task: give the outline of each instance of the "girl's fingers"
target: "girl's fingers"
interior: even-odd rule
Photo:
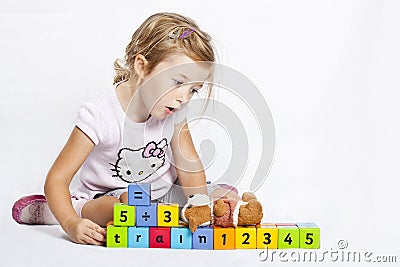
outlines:
[[[83,235],[81,241],[85,244],[89,244],[96,245],[100,246],[104,244],[103,242],[100,242],[94,239],[89,236],[85,235]]]
[[[98,233],[102,234],[104,236],[106,232],[104,228],[101,227],[95,223],[91,221],[88,221],[87,226],[89,228],[97,232]]]
[[[88,227],[87,227],[84,233],[84,234],[92,239],[93,239],[98,242],[104,242],[105,240],[105,239],[104,235],[101,234],[95,230]]]

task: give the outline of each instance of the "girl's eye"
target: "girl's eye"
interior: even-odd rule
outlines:
[[[198,90],[196,89],[192,89],[192,93],[198,93]]]
[[[173,78],[175,85],[182,85],[183,83],[183,81],[174,79]]]

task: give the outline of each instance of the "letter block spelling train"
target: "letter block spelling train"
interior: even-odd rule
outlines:
[[[215,226],[213,227],[214,233],[214,249],[216,250],[231,249],[235,249],[235,228],[233,227],[227,227]]]
[[[277,222],[278,234],[278,249],[288,249],[299,248],[299,228],[294,224],[278,224]]]
[[[257,248],[260,249],[268,248],[271,249],[277,249],[278,247],[278,229],[275,224],[269,223],[261,223],[256,226],[257,230]]]
[[[158,226],[174,227],[179,225],[179,204],[173,203],[169,204],[165,203],[159,203],[157,209],[157,216]]]
[[[255,249],[257,244],[257,234],[256,227],[254,226],[237,226],[235,230],[235,248],[238,249]]]
[[[193,232],[192,241],[192,248],[195,249],[213,250],[213,228],[209,226],[205,226],[201,227],[198,227],[194,233]]]
[[[114,215],[113,219],[114,223],[114,226],[135,226],[135,206],[125,205],[127,204],[121,203],[115,203],[114,206]]]
[[[128,227],[118,227],[111,225],[110,224],[107,228],[106,235],[106,245],[107,247],[120,248],[127,248],[128,242]]]
[[[149,246],[149,227],[138,227],[134,226],[136,227],[129,227],[128,230],[128,247],[131,248],[148,248]]]
[[[149,232],[149,247],[152,248],[170,248],[170,229],[172,228],[166,227],[150,227]]]
[[[316,249],[320,248],[320,229],[317,224],[313,223],[299,223],[295,224],[297,225],[299,229],[300,239],[300,248]]]
[[[128,185],[128,204],[132,206],[146,206],[150,205],[151,201],[151,185],[148,183],[138,184],[132,183]]]

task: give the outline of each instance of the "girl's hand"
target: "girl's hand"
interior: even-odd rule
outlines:
[[[106,232],[105,229],[88,219],[83,219],[79,217],[74,217],[69,219],[65,225],[64,229],[71,238],[73,242],[81,244],[91,244],[100,246],[104,245]]]

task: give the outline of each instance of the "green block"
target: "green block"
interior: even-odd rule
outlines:
[[[295,225],[293,226],[277,226],[278,230],[278,249],[290,249],[299,248],[299,228]]]
[[[300,237],[300,248],[309,249],[319,249],[320,247],[320,228],[314,223],[298,223],[297,225],[299,229]]]
[[[113,215],[114,226],[135,226],[136,219],[135,214],[135,206],[130,206],[126,204],[122,203],[116,203],[114,206],[114,217]]]
[[[128,227],[118,227],[111,225],[110,224],[107,228],[106,235],[106,245],[107,247],[118,248],[127,248],[128,246]]]

